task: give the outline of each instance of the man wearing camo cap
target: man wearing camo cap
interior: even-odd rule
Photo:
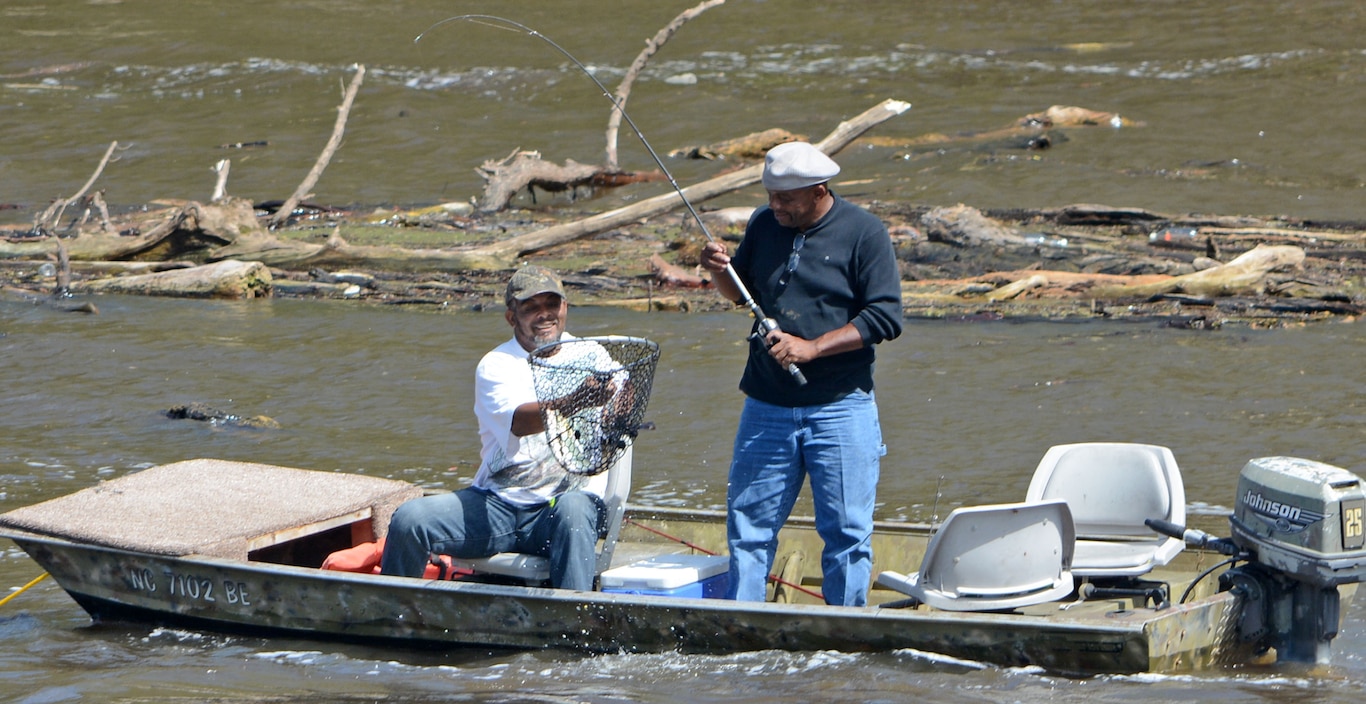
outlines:
[[[502,552],[526,553],[549,558],[551,587],[591,591],[595,575],[597,541],[606,526],[603,498],[607,488],[607,472],[592,476],[568,472],[554,457],[549,447],[528,357],[538,346],[575,338],[565,331],[569,303],[560,277],[545,267],[530,265],[517,270],[505,289],[506,320],[513,330],[513,337],[485,355],[477,366],[474,409],[482,442],[481,463],[472,486],[455,492],[427,496],[404,503],[393,514],[380,566],[384,574],[421,577],[431,554],[477,559]]]

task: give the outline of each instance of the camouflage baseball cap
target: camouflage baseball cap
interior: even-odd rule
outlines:
[[[523,301],[542,293],[553,293],[558,295],[562,298],[567,298],[560,278],[550,269],[536,265],[527,265],[517,271],[510,279],[505,293],[505,301],[509,306],[514,301]]]

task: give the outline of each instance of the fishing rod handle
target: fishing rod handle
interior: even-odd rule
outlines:
[[[765,349],[769,349],[768,335],[773,332],[781,331],[777,321],[767,315],[753,298],[734,267],[727,261],[724,271],[736,289],[741,298],[740,305],[748,307],[758,323],[758,329],[756,333],[758,339]],[[799,386],[804,386],[808,383],[804,375],[795,363],[788,363],[785,368]],[[708,232],[708,239],[715,242]],[[705,225],[702,230],[706,232]]]

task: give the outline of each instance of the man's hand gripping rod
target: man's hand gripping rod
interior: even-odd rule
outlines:
[[[469,21],[495,28],[511,31],[515,29],[547,43],[570,61],[598,87],[604,96],[621,115],[655,162],[702,231],[709,242],[717,242],[662,160],[621,104],[587,67],[561,46],[544,35],[518,22],[497,16],[476,14],[469,14],[447,18],[434,24],[414,39],[415,43],[438,26],[457,21]],[[739,304],[748,307],[758,323],[756,334],[766,349],[770,346],[768,336],[781,330],[776,321],[767,315],[753,298],[732,266],[727,262],[725,272],[737,289],[742,299]],[[787,370],[799,385],[805,385],[807,381],[800,369],[793,363],[788,363]]]

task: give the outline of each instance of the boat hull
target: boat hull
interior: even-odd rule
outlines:
[[[876,607],[854,608],[807,604],[752,603],[642,595],[570,591],[454,581],[434,581],[326,571],[311,568],[209,557],[153,555],[35,535],[8,534],[95,619],[137,621],[239,633],[290,634],[319,639],[450,647],[468,646],[527,649],[560,648],[594,652],[730,652],[773,649],[859,652],[913,650],[1004,666],[1034,666],[1065,675],[1197,670],[1238,659],[1235,622],[1240,600],[1228,592],[1160,610],[1128,609],[1073,617],[1064,612],[1041,615],[962,613]]]

